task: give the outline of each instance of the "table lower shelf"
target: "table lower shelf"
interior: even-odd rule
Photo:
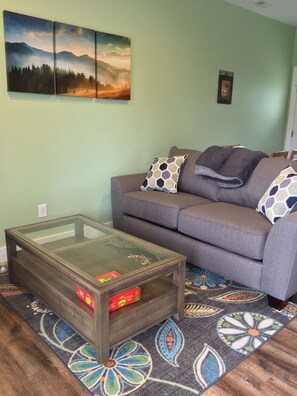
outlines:
[[[100,337],[100,334],[95,334],[94,317],[94,311],[78,298],[76,294],[76,286],[80,285],[30,253],[23,250],[17,253],[17,256],[12,258],[12,269],[14,281],[22,284],[45,304],[50,309],[60,317],[88,342],[95,344],[96,338]],[[168,277],[164,275],[141,284],[141,299],[133,304],[124,307],[109,314],[109,346],[112,346],[143,331],[170,316],[177,313],[178,288],[172,283],[172,279]]]

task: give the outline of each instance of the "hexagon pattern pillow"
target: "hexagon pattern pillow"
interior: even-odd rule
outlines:
[[[259,202],[256,210],[266,216],[273,225],[279,218],[283,217],[288,214],[294,210],[297,203],[297,173],[290,165],[281,171],[281,172],[271,184]]]
[[[157,190],[165,192],[173,193],[177,193],[177,186],[181,167],[188,155],[182,155],[184,156],[162,157],[156,157],[150,167],[149,171],[145,180],[140,188],[143,191],[148,191]]]

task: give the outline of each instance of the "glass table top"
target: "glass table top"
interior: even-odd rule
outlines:
[[[83,274],[87,278],[95,278],[101,275],[114,271],[123,276],[135,272],[139,272],[147,269],[166,259],[171,258],[178,257],[178,254],[149,243],[127,234],[96,222],[82,215],[72,216],[38,223],[27,226],[18,227],[8,230],[13,236],[49,256],[78,274]]]

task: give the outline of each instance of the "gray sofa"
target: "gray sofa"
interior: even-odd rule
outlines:
[[[234,280],[244,285],[267,293],[269,305],[281,309],[288,299],[297,292],[297,215],[296,211],[280,219],[273,225],[261,214],[255,210],[259,200],[280,171],[290,163],[297,170],[297,161],[293,162],[285,159],[268,157],[261,160],[244,186],[234,189],[220,188],[215,182],[194,174],[195,162],[201,151],[172,147],[168,156],[189,155],[181,170],[178,185],[178,194],[173,194],[156,191],[140,191],[140,187],[146,177],[146,173],[112,177],[111,188],[113,223],[114,227],[128,233],[178,252],[186,256],[188,262]]]

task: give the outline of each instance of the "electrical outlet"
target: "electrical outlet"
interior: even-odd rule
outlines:
[[[39,204],[38,207],[38,214],[39,218],[47,217],[47,204]]]
[[[7,272],[8,270],[7,265],[6,263],[0,263],[0,274],[8,273]]]

